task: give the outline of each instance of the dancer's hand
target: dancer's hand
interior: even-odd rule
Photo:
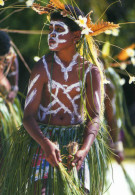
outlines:
[[[71,166],[76,166],[77,170],[79,170],[80,169],[85,158],[88,152],[85,150],[78,150],[74,157],[74,160],[72,161],[73,156],[69,155],[68,160],[68,165],[70,161],[71,163],[70,162]]]
[[[48,139],[46,138],[42,146],[41,146],[45,153],[45,159],[50,163],[52,167],[58,166],[59,162],[61,162],[61,158],[59,149],[58,149],[57,145],[56,145]]]

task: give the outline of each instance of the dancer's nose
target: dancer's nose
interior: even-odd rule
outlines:
[[[56,37],[56,33],[54,32],[53,31],[50,35],[50,37]]]

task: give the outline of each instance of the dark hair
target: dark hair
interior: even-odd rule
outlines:
[[[69,27],[70,31],[74,32],[75,31],[81,30],[78,24],[71,19],[67,17],[63,17],[60,13],[61,12],[52,12],[51,15],[51,20],[59,20],[59,19],[61,20]],[[65,8],[66,10],[71,12],[72,13],[71,16],[73,16],[77,19],[78,16],[80,15],[84,16],[84,14],[81,10],[76,7],[72,7],[71,5],[66,5]]]
[[[10,38],[6,32],[0,31],[0,56],[2,56],[8,53],[11,45],[10,44]]]

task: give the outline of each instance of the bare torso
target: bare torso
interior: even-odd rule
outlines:
[[[52,166],[58,166],[58,162],[61,162],[60,152],[54,143],[45,136],[42,131],[37,121],[44,124],[51,125],[60,126],[64,125],[65,126],[77,124],[81,123],[84,119],[83,114],[84,116],[83,107],[84,107],[87,113],[86,118],[86,126],[84,132],[82,145],[76,154],[73,165],[77,163],[77,169],[79,170],[83,161],[87,154],[95,138],[99,129],[99,119],[101,104],[101,92],[100,88],[101,82],[100,72],[97,66],[91,66],[90,62],[85,61],[82,57],[76,54],[76,44],[79,40],[81,35],[81,31],[74,31],[72,32],[64,22],[60,20],[52,20],[50,24],[49,29],[48,41],[49,49],[55,53],[50,53],[41,59],[34,67],[31,74],[27,97],[25,103],[23,122],[25,128],[33,139],[40,144],[45,153],[46,159]],[[85,64],[83,67],[83,61],[84,60]],[[72,159],[67,159],[70,161]]]
[[[83,84],[82,80],[83,76],[86,81],[86,76],[89,69],[90,71],[90,69],[87,62],[85,62],[85,68],[80,68],[83,64],[81,59],[79,55],[77,57],[76,62],[72,67],[70,72],[69,70],[66,74],[60,70],[62,70],[60,65],[52,58],[52,53],[45,56],[42,61],[41,59],[40,65],[42,70],[40,71],[44,71],[45,75],[45,81],[43,86],[41,98],[39,106],[37,113],[36,119],[38,122],[42,122],[43,124],[62,125],[68,125],[81,123],[84,119],[84,113],[82,112],[81,99],[81,95],[83,99],[84,97],[84,89],[81,93],[82,86],[85,86],[86,88],[85,83]],[[40,73],[36,75],[38,81],[38,77],[40,77]],[[65,67],[68,67],[68,64],[64,63]],[[80,63],[77,63],[79,59]]]

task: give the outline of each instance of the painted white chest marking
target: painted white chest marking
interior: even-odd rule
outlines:
[[[56,54],[55,52],[54,56],[55,62],[61,66],[61,72],[64,72],[64,80],[67,81],[68,79],[68,72],[71,71],[72,71],[73,66],[77,64],[77,58],[79,54],[77,52],[73,57],[73,58],[68,67],[65,67],[63,63],[62,63],[60,59]]]
[[[33,90],[32,91],[28,97],[26,99],[25,104],[25,108],[33,101],[35,94],[36,96],[37,90],[36,88]]]
[[[40,76],[40,74],[38,74],[38,75],[34,77],[34,79],[30,81],[28,89],[28,92],[26,93],[30,93],[29,92],[32,88]]]
[[[37,92],[37,89],[36,88],[31,91],[32,88],[40,76],[40,74],[39,74],[34,77],[35,78],[30,81],[27,94],[29,94],[26,99],[25,104],[25,109],[29,104],[29,102],[30,104],[33,100]],[[30,90],[31,92],[29,95]]]
[[[75,122],[75,115],[81,122],[82,120],[81,116],[78,112],[78,105],[74,102],[81,97],[80,90],[81,87],[84,87],[87,74],[90,70],[90,66],[87,68],[84,76],[84,80],[83,82],[81,81],[78,82],[68,86],[69,85],[63,85],[57,82],[52,79],[51,80],[51,76],[49,72],[47,62],[46,64],[45,55],[43,58],[44,67],[48,77],[48,90],[51,95],[53,98],[52,100],[47,107],[42,106],[41,104],[39,105],[38,116],[39,120],[41,121],[45,120],[46,116],[47,115],[54,114],[54,115],[58,113],[60,110],[64,110],[64,113],[68,113],[71,117],[71,124],[74,124]],[[59,100],[58,95],[58,94],[61,89],[71,103],[73,108],[73,111],[70,110],[63,102]],[[70,92],[74,89],[76,89],[77,93],[78,91],[77,95],[72,98],[69,93]],[[52,107],[56,104],[57,104],[60,106],[56,109],[52,109]],[[55,93],[52,93],[51,89],[55,89]]]
[[[68,33],[69,32],[69,28],[68,27],[64,22],[58,21],[53,21],[53,19],[50,23],[52,26],[53,24],[53,31],[52,32],[48,34],[48,41],[49,49],[53,49],[57,48],[58,44],[60,43],[64,43],[67,41],[64,39],[60,39],[59,37],[60,35],[64,35]],[[61,26],[65,29],[64,30],[63,32],[56,32],[55,29],[56,24],[57,25]],[[49,40],[50,38],[54,40],[55,42],[53,45],[52,43],[50,47],[49,43]],[[53,34],[55,34],[55,37],[50,36]]]

